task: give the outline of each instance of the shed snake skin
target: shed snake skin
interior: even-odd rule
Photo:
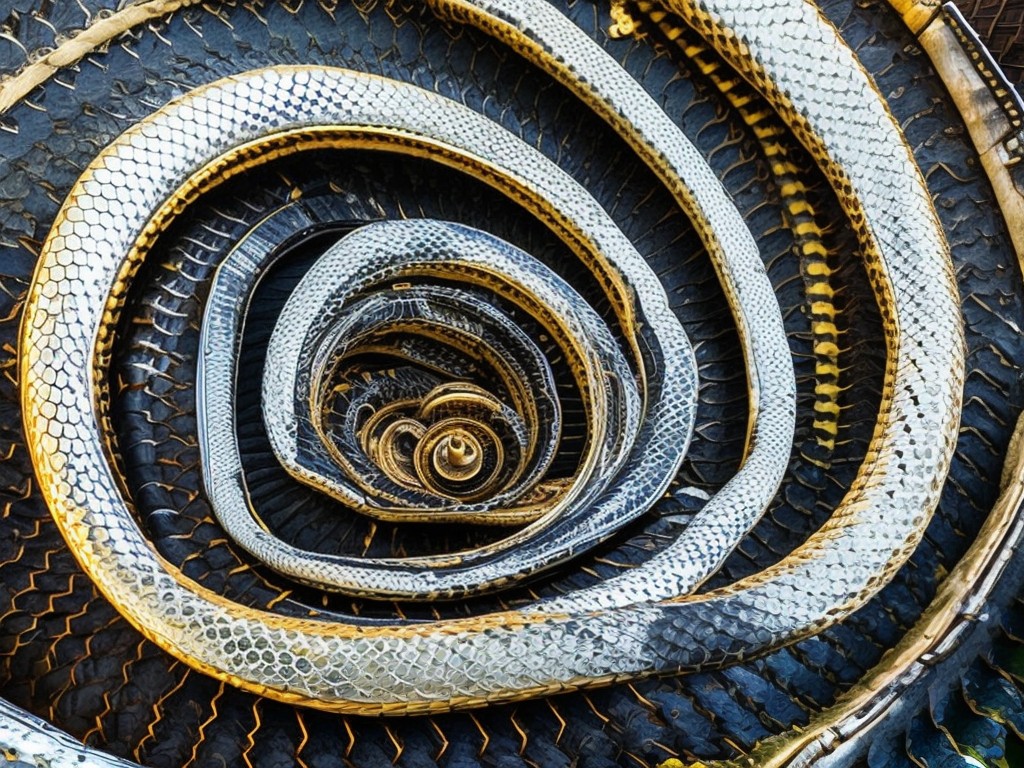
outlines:
[[[635,368],[643,405],[624,405],[622,423],[641,421],[632,439],[608,438],[615,470],[597,473],[620,491],[581,490],[580,517],[543,516],[507,539],[508,553],[487,549],[441,561],[376,563],[357,579],[328,562],[315,564],[263,536],[235,479],[232,504],[214,504],[225,528],[258,557],[298,579],[356,593],[432,598],[490,589],[549,566],[609,536],[624,515],[637,514],[664,492],[680,463],[691,431],[695,374],[690,348],[653,275],[592,199],[540,155],[475,113],[415,87],[341,69],[281,66],[234,76],[190,92],[128,130],[98,156],[71,193],[43,250],[25,313],[21,366],[26,431],[47,503],[81,564],[111,602],[145,635],[198,670],[273,698],[341,712],[409,714],[478,706],[648,675],[722,665],[804,637],[855,611],[893,575],[921,539],[948,469],[959,420],[964,367],[963,334],[948,249],[919,172],[884,101],[835,31],[809,3],[668,3],[771,102],[823,168],[857,233],[884,323],[887,361],[882,402],[869,455],[841,506],[824,526],[779,564],[727,587],[693,595],[759,518],[779,486],[794,438],[793,371],[781,319],[753,239],[718,181],[676,127],[593,42],[550,6],[537,0],[480,1],[433,0],[436,11],[501,39],[559,80],[628,140],[692,219],[715,263],[744,345],[752,403],[748,449],[741,469],[666,549],[636,568],[583,590],[517,610],[452,621],[369,626],[292,618],[238,606],[191,582],[153,550],[132,518],[104,436],[105,402],[102,380],[122,296],[147,249],[179,207],[241,170],[298,148],[345,145],[420,156],[479,175],[544,221],[606,284],[627,337],[627,365]],[[220,366],[206,397],[230,397],[232,332],[212,330],[207,365]],[[203,429],[223,436],[223,407],[207,402]],[[409,226],[412,237],[439,236],[447,225],[427,223]],[[219,490],[219,462],[206,468],[211,498]],[[661,355],[668,368],[662,380],[648,370]],[[186,125],[203,134],[195,142],[182,141]],[[373,225],[352,235],[374,244]],[[153,179],[147,189],[130,189],[136,177]],[[276,360],[295,361],[300,353],[291,347]],[[86,263],[73,257],[82,249],[94,256]],[[594,410],[596,433],[606,420]]]

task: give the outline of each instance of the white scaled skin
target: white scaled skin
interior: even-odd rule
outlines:
[[[329,621],[297,620],[228,603],[185,578],[156,554],[134,522],[104,453],[96,360],[109,335],[105,313],[111,291],[130,274],[151,213],[201,166],[266,135],[320,122],[374,124],[367,116],[354,121],[350,109],[406,114],[413,89],[373,77],[327,68],[279,67],[231,77],[187,94],[123,134],[87,169],[68,198],[42,254],[27,302],[20,360],[26,432],[43,493],[69,545],[105,596],[141,631],[177,657],[209,674],[270,696],[328,709],[367,713],[412,713],[482,705],[637,676],[718,664],[784,644],[834,622],[864,603],[909,556],[937,504],[957,429],[964,366],[962,329],[949,255],[923,182],[883,100],[837,35],[812,7],[797,0],[766,2],[754,13],[748,0],[727,0],[688,7],[695,22],[730,25],[757,58],[752,68],[778,83],[804,133],[824,147],[823,161],[850,184],[849,212],[863,217],[861,234],[882,312],[891,328],[887,390],[871,457],[834,519],[782,564],[721,592],[693,597],[687,593],[713,571],[773,497],[790,452],[793,429],[793,373],[779,312],[752,239],[727,195],[678,130],[600,48],[540,0],[477,3],[434,0],[433,5],[499,35],[561,78],[613,125],[629,124],[631,142],[695,218],[737,311],[746,346],[755,415],[750,455],[739,473],[669,550],[621,578],[549,605],[465,620],[370,628]],[[796,84],[786,78],[792,60],[814,62],[815,72]],[[142,191],[121,182],[139,176],[150,180]],[[455,107],[424,93],[423,102]],[[436,128],[460,131],[457,119]]]

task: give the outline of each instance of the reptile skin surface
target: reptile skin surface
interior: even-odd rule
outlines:
[[[7,760],[28,765],[939,765],[921,717],[930,717],[965,756],[1012,766],[1022,290],[1000,185],[915,44],[914,11],[872,2],[549,3],[543,0],[88,9],[97,27],[151,11],[73,64],[62,64],[0,116],[7,486],[0,555],[0,725]],[[975,745],[941,696],[962,678],[968,708],[1001,746]],[[41,11],[12,9],[7,42],[30,49]],[[63,60],[58,47],[33,54],[22,73]],[[995,686],[976,665],[984,658],[1008,685]]]

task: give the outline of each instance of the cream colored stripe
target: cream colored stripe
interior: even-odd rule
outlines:
[[[988,86],[978,72],[946,17],[942,15],[934,18],[917,33],[919,42],[946,86],[955,105],[965,122],[986,174],[989,178],[1019,260],[1024,268],[1024,196],[1014,183],[1008,168],[1013,162],[1005,143],[1013,137],[1014,130],[1003,107],[993,96]],[[898,7],[897,0],[889,0]],[[1007,89],[1013,90],[1007,82]]]
[[[101,46],[135,26],[193,4],[199,0],[147,0],[136,5],[129,6],[108,17],[98,19],[90,26],[52,51],[26,67],[19,73],[0,85],[0,116],[5,113],[38,86],[44,83],[61,68],[72,65]]]

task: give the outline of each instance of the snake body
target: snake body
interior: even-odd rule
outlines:
[[[500,584],[548,565],[601,539],[630,516],[640,513],[662,494],[678,468],[692,426],[696,371],[686,337],[639,255],[583,189],[551,163],[518,142],[511,142],[478,116],[414,93],[400,94],[416,102],[406,118],[412,131],[426,131],[440,113],[456,116],[465,144],[475,134],[490,142],[503,140],[508,165],[542,193],[550,204],[578,221],[595,222],[583,236],[611,257],[611,280],[622,281],[616,270],[621,267],[640,298],[636,322],[646,349],[638,364],[651,368],[658,365],[651,352],[664,356],[664,381],[652,382],[647,394],[644,433],[624,443],[621,435],[639,430],[639,401],[630,369],[606,330],[595,313],[581,313],[579,301],[563,297],[565,287],[545,277],[543,271],[513,251],[456,226],[432,223],[380,224],[353,234],[308,280],[309,291],[297,291],[296,311],[279,326],[289,331],[275,336],[270,346],[266,402],[296,401],[296,408],[274,409],[269,418],[269,435],[279,443],[286,466],[295,463],[303,438],[296,415],[311,395],[300,357],[306,334],[295,332],[305,316],[329,328],[331,313],[317,302],[340,304],[343,300],[328,293],[325,285],[347,293],[356,277],[350,271],[363,254],[375,253],[374,280],[398,281],[412,274],[445,276],[442,258],[432,255],[441,246],[463,281],[494,282],[494,274],[508,273],[522,296],[542,296],[551,336],[565,336],[564,348],[571,349],[575,338],[594,338],[593,344],[580,350],[581,388],[610,404],[590,409],[596,453],[586,471],[610,481],[621,475],[643,477],[643,482],[618,483],[604,494],[601,482],[568,489],[563,503],[571,509],[553,508],[542,519],[493,546],[452,556],[367,561],[359,558],[318,557],[288,548],[265,533],[248,510],[238,444],[222,435],[234,435],[231,412],[235,326],[232,309],[239,304],[241,287],[249,285],[260,264],[245,258],[214,288],[206,335],[201,440],[207,447],[206,475],[210,496],[227,531],[256,556],[303,581],[361,594],[413,596],[453,595]],[[349,491],[345,501],[356,509],[369,503]],[[654,434],[672,437],[655,450],[651,440]],[[311,483],[324,482],[320,475],[299,467]],[[622,397],[597,394],[607,387],[624,390]],[[434,129],[432,140],[454,140]],[[477,257],[485,245],[494,258]],[[387,246],[392,241],[407,247],[405,251]],[[465,255],[455,262],[452,248]],[[431,512],[444,520],[444,511]],[[466,515],[464,505],[455,514]]]
[[[820,466],[827,466],[836,442],[840,409],[839,402],[839,332],[836,325],[835,289],[823,232],[800,175],[801,169],[786,142],[787,131],[783,123],[762,99],[756,97],[751,88],[719,59],[710,55],[711,49],[706,43],[689,40],[681,35],[682,30],[658,4],[640,1],[636,8],[706,76],[752,131],[761,151],[769,164],[772,177],[782,199],[801,261],[801,267],[811,318],[815,361],[816,394],[814,427],[817,450],[802,453],[805,459]]]
[[[45,497],[72,550],[108,599],[149,638],[198,669],[268,696],[338,711],[397,714],[476,706],[662,672],[696,669],[759,653],[822,628],[865,603],[910,555],[936,505],[955,439],[963,378],[963,338],[948,250],[918,170],[884,102],[835,31],[810,4],[792,0],[668,3],[765,95],[820,163],[857,231],[884,321],[888,362],[875,439],[856,482],[832,519],[782,563],[727,588],[696,596],[689,594],[716,568],[774,495],[791,450],[793,427],[793,374],[781,321],[753,240],[716,179],[679,131],[597,45],[541,0],[432,0],[434,9],[504,40],[563,82],[624,135],[691,216],[716,265],[744,343],[751,393],[752,418],[747,457],[740,471],[665,551],[623,575],[551,602],[473,619],[373,627],[283,617],[235,605],[191,582],[153,551],[131,516],[106,452],[102,380],[117,312],[128,282],[173,209],[258,159],[306,146],[386,146],[473,170],[537,214],[589,263],[612,263],[607,239],[554,209],[513,168],[502,168],[498,133],[475,134],[476,123],[451,118],[456,106],[428,93],[365,75],[323,68],[271,68],[224,80],[188,94],[123,134],[87,169],[65,204],[43,251],[25,310],[21,370],[26,433]],[[666,465],[652,425],[665,414],[651,395],[632,468]],[[412,131],[406,122],[418,107],[436,110],[440,123]],[[637,283],[636,303],[659,308],[657,285]],[[124,182],[141,173],[153,179],[150,187],[133,196]],[[685,343],[662,348],[686,372]],[[627,315],[634,301],[625,291],[616,310]],[[199,131],[205,140],[180,146],[188,131]],[[643,495],[660,494],[665,484],[657,481]],[[813,99],[802,89],[814,81]]]

